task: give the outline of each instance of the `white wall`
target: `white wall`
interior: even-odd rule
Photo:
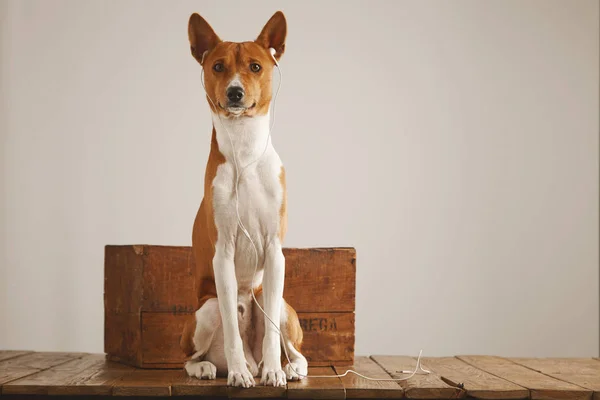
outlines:
[[[598,167],[599,161],[599,10],[598,1],[367,1],[235,2],[235,11],[218,1],[1,1],[2,20],[0,66],[3,193],[0,281],[0,348],[103,351],[103,246],[108,243],[190,244],[191,225],[202,194],[203,171],[209,149],[210,119],[200,82],[200,69],[189,53],[186,26],[190,12],[199,11],[224,39],[252,40],[273,12],[281,7],[288,17],[289,37],[282,67],[285,77],[278,104],[274,142],[288,170],[290,222],[287,246],[354,246],[358,249],[356,353],[391,353],[439,355],[466,353],[535,356],[597,356],[599,351]]]
[[[0,150],[2,157],[0,160],[0,321],[4,321],[5,313],[5,309],[7,306],[6,299],[6,272],[7,268],[5,256],[5,213],[5,190],[4,192],[5,168],[4,156],[5,148],[5,141],[7,134],[7,118],[6,97],[4,94],[6,89],[5,78],[6,75],[5,68],[4,62],[3,64],[6,40],[5,30],[7,21],[6,3],[0,3]],[[6,329],[3,322],[0,326],[0,346],[5,344]]]

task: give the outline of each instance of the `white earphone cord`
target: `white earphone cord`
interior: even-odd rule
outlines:
[[[259,160],[266,152],[270,139],[275,120],[275,107],[276,101],[282,82],[282,74],[272,48],[270,51],[279,74],[279,81],[272,105],[273,116],[264,150],[259,157],[244,167],[239,171],[236,153],[233,141],[227,128],[221,119],[220,113],[216,112],[218,118],[221,125],[227,133],[232,149],[236,174],[235,190],[236,202],[236,211],[238,224],[244,234],[252,245],[255,257],[255,266],[252,278],[252,287],[254,287],[255,276],[258,268],[258,252],[256,246],[249,233],[242,221],[239,212],[239,201],[238,188],[240,178],[245,169]],[[409,373],[409,377],[399,378],[370,378],[350,369],[342,374],[326,375],[309,375],[315,378],[340,378],[352,373],[365,379],[373,381],[401,381],[410,379],[418,372],[430,373],[430,371],[424,369],[421,364],[421,360],[422,350],[421,350],[417,359],[416,365],[414,371],[396,371],[400,373]],[[253,300],[260,310],[278,332],[281,339],[282,346],[287,360],[290,366],[297,375],[301,377],[308,377],[310,376],[301,373],[296,370],[289,357],[286,342],[282,332],[275,322],[271,319],[259,303],[256,298],[253,290],[251,291]],[[207,97],[215,109],[218,110],[217,106],[208,94],[204,82],[204,66],[201,70],[201,82]],[[263,364],[261,359],[259,365]]]

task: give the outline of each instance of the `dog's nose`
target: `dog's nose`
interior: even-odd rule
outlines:
[[[241,100],[244,96],[244,91],[241,87],[237,86],[234,86],[227,89],[226,94],[230,102],[237,102]]]

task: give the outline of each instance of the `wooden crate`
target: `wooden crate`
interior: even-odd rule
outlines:
[[[182,366],[185,358],[179,347],[179,342],[185,318],[196,310],[196,297],[194,273],[195,267],[191,247],[140,245],[105,246],[105,351],[110,359],[143,368],[177,368]],[[285,248],[284,253],[286,260],[285,299],[297,311],[304,334],[303,352],[311,366],[336,365],[352,365],[354,358],[355,265],[356,255],[354,248],[323,248],[297,249]]]

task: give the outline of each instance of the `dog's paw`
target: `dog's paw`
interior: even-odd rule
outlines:
[[[227,382],[228,386],[241,387],[247,388],[255,386],[255,382],[253,377],[251,373],[248,368],[244,364],[240,367],[230,368],[228,374],[228,378]]]
[[[215,365],[207,361],[188,361],[185,365],[185,369],[190,377],[196,377],[200,379],[216,379],[216,369]]]
[[[261,384],[267,386],[272,386],[277,387],[286,385],[286,375],[283,370],[279,369],[280,370],[270,369],[263,369],[262,374]]]
[[[285,374],[288,381],[295,381],[300,380],[305,378],[307,374],[307,368],[306,364],[302,363],[288,363],[284,368]]]

